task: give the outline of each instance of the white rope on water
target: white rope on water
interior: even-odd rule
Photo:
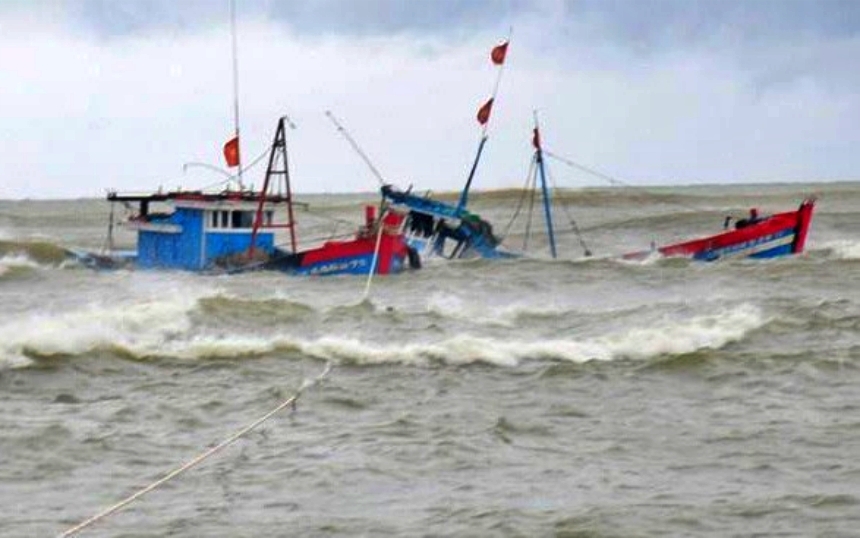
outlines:
[[[289,406],[294,406],[300,395],[307,389],[317,384],[327,376],[331,369],[331,363],[327,363],[325,368],[317,377],[310,379],[305,379],[302,384],[292,396],[264,415],[216,445],[170,472],[160,479],[152,483],[108,508],[58,535],[58,538],[64,538],[72,536],[99,521],[118,511],[141,497],[202,462],[206,459],[230,445],[253,430],[278,412]]]

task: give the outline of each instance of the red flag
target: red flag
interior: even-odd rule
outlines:
[[[536,150],[540,150],[540,137],[539,132],[537,128],[533,128],[533,138],[532,143]]]
[[[507,41],[493,48],[491,52],[491,59],[494,64],[499,65],[503,64],[505,59],[508,46],[508,42]]]
[[[234,167],[239,166],[240,162],[239,145],[239,138],[236,136],[230,140],[224,145],[223,152],[228,167]]]
[[[482,105],[477,114],[477,120],[479,124],[484,125],[488,122],[490,115],[492,106],[494,99],[490,98],[486,103]]]

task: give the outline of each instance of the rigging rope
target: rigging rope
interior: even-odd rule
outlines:
[[[302,393],[320,382],[327,376],[331,369],[331,363],[327,363],[323,371],[313,379],[305,379],[302,384],[292,396],[282,402],[276,407],[264,415],[216,445],[190,460],[181,466],[168,473],[163,477],[150,484],[108,508],[60,534],[57,538],[65,538],[75,535],[86,528],[118,511],[139,498],[202,462],[206,459],[225,448],[250,432],[280,411],[289,406],[295,408],[295,404]]]
[[[528,210],[528,216],[526,222],[526,226],[525,235],[523,241],[523,251],[527,251],[528,247],[527,245],[530,237],[530,233],[533,217],[533,212],[535,203],[537,186],[537,171],[534,170],[530,179],[530,200]]]
[[[506,226],[504,232],[501,237],[501,242],[507,237],[514,222],[516,221],[523,206],[524,201],[528,193],[528,188],[531,181],[536,159],[533,158],[530,163],[525,182],[523,187],[522,192],[513,215]]]
[[[264,157],[268,156],[271,149],[267,147],[263,152],[254,159],[246,166],[242,168],[242,172],[246,172],[252,168],[260,162]],[[203,187],[201,190],[205,191],[212,188],[217,187],[228,184],[238,178],[236,175],[233,175],[228,178],[224,180]]]
[[[630,189],[634,189],[647,196],[654,198],[663,198],[655,194],[641,188],[625,182],[591,168],[582,165],[564,157],[558,155],[548,150],[543,150],[544,154],[571,167],[585,172],[608,182],[613,185]],[[663,199],[665,203],[685,208],[696,212],[701,211],[701,208],[679,202]]]
[[[531,227],[533,216],[533,211],[537,186],[536,177],[537,172],[536,168],[537,160],[535,154],[531,160],[524,185],[516,207],[514,213],[505,228],[502,236],[502,240],[508,236],[513,224],[518,219],[526,198],[530,197],[530,202],[523,246],[523,250],[527,250],[527,245],[531,232]],[[579,227],[576,221],[571,214],[566,202],[561,202],[564,211],[571,226],[572,230],[576,235],[586,257],[593,255],[586,243]],[[553,188],[557,193],[559,190],[549,169],[547,173]]]
[[[358,144],[346,130],[333,114],[331,111],[326,111],[325,114],[335,126],[338,131],[347,141],[364,162],[378,181],[380,187],[386,184],[385,180],[369,158],[364,152]]]
[[[570,212],[568,205],[563,199],[561,202],[561,206],[583,250],[584,257],[589,257],[593,254],[585,242],[584,238],[576,221]],[[548,175],[554,191],[559,194],[560,190],[557,185],[553,176],[551,170],[547,169],[547,175]]]

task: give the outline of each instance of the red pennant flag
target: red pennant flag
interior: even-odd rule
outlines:
[[[503,64],[506,56],[508,45],[509,44],[507,41],[493,48],[491,52],[491,59],[494,64],[499,65]]]
[[[224,145],[223,152],[228,167],[234,167],[239,166],[240,162],[239,145],[239,138],[236,136],[230,140]]]
[[[477,114],[477,120],[479,124],[484,125],[488,122],[490,115],[494,99],[490,98],[479,110]]]
[[[540,144],[540,137],[539,132],[537,128],[533,128],[533,136],[532,143],[536,150],[540,150],[541,149]]]

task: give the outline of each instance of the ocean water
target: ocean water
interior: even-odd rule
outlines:
[[[0,202],[0,537],[55,536],[142,488],[266,414],[330,364],[331,372],[289,408],[197,466],[82,531],[80,536],[250,536],[550,536],[569,537],[710,536],[860,536],[860,210],[860,183],[574,190],[563,194],[555,213],[561,259],[549,260],[537,208],[531,225],[516,193],[478,193],[472,208],[491,220],[513,250],[527,244],[530,257],[500,262],[427,260],[422,270],[374,279],[369,299],[362,299],[365,278],[302,278],[266,273],[214,277],[176,272],[92,272],[67,259],[66,249],[99,249],[105,242],[109,206],[98,200]],[[819,198],[805,254],[791,258],[706,264],[682,260],[619,261],[620,253],[720,230],[725,214],[742,215],[754,204],[766,213],[788,210],[812,193]],[[361,201],[373,196],[308,196],[309,208],[299,212],[299,234],[308,243],[350,232],[362,218]],[[588,258],[569,221],[574,219],[592,256]],[[134,237],[120,231],[118,246],[129,246]]]

